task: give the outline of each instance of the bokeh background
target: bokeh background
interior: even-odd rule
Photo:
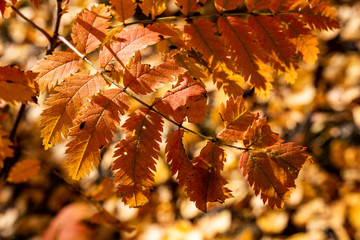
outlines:
[[[312,66],[302,64],[298,72],[298,80],[291,86],[279,77],[274,83],[274,88],[268,99],[259,99],[249,89],[244,96],[247,107],[254,112],[261,111],[268,119],[273,129],[286,141],[305,146],[313,158],[313,163],[304,166],[296,182],[296,186],[283,209],[270,209],[253,193],[238,167],[240,153],[226,148],[228,156],[223,174],[229,182],[228,186],[233,192],[234,197],[223,204],[210,204],[208,213],[204,214],[196,208],[170,174],[165,158],[163,143],[157,167],[156,180],[150,203],[141,208],[129,210],[112,191],[111,170],[113,145],[103,152],[103,159],[99,168],[90,176],[78,182],[70,180],[63,168],[65,142],[45,152],[41,146],[39,118],[45,96],[40,96],[37,104],[29,104],[21,121],[16,139],[22,150],[20,158],[36,156],[43,163],[40,172],[25,183],[11,184],[2,179],[0,185],[0,239],[146,239],[182,239],[195,240],[206,239],[267,240],[272,239],[309,240],[341,240],[360,239],[360,2],[348,0],[332,1],[341,26],[340,31],[318,32],[320,53],[317,63]],[[0,66],[17,65],[23,70],[29,70],[45,53],[47,39],[14,13],[9,13],[8,19],[0,18]],[[223,126],[218,113],[219,105],[226,100],[226,95],[219,93],[209,80],[206,85],[211,98],[209,115],[204,124],[187,126],[208,135],[216,133]],[[29,1],[21,1],[16,5],[22,13],[47,31],[51,32],[55,2],[43,0],[37,9]],[[63,16],[59,33],[68,37],[76,14],[97,1],[70,0],[68,13]],[[21,105],[8,105],[0,101],[0,114],[8,112],[9,116],[2,124],[4,129],[10,130]],[[201,139],[192,135],[185,135],[185,144],[190,156],[195,156],[205,144]],[[93,215],[100,204],[120,221],[112,224]],[[154,49],[149,48],[143,52],[148,63],[155,63],[160,58],[154,54]],[[173,1],[168,1],[168,8],[163,16],[176,14],[177,10]],[[213,11],[213,2],[208,0],[202,13]],[[139,10],[133,19],[145,18]],[[130,232],[126,230],[131,226],[136,226],[136,230]],[[169,133],[171,126],[166,124],[165,134]],[[89,58],[97,59],[95,54]]]

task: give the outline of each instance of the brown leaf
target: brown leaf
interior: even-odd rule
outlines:
[[[37,174],[37,172],[41,169],[41,165],[39,160],[35,159],[27,159],[18,162],[11,168],[7,181],[14,183],[17,183],[26,182],[28,179]]]

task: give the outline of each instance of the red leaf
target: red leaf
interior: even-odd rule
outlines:
[[[177,173],[177,179],[180,186],[185,185],[189,179],[188,176],[191,175],[192,168],[192,164],[185,151],[182,141],[184,130],[180,129],[176,131],[171,132],[167,139],[166,144],[165,152],[167,153],[167,161],[171,167],[171,173],[173,176]]]
[[[123,202],[130,207],[139,207],[148,202],[154,179],[154,175],[156,160],[158,157],[158,152],[160,149],[159,142],[161,142],[161,136],[163,121],[159,115],[151,111],[147,108],[142,108],[131,114],[122,127],[126,133],[126,138],[118,143],[116,146],[117,149],[114,154],[115,160],[112,169],[116,171],[114,174],[114,183],[117,187],[117,194],[123,196]]]
[[[277,144],[263,151],[244,151],[241,156],[240,163],[240,168],[242,168],[244,176],[248,175],[248,182],[254,189],[256,195],[261,194],[261,198],[265,204],[267,200],[270,207],[276,207],[281,208],[290,194],[290,188],[295,187],[295,183],[294,182],[297,177],[300,170],[305,163],[311,161],[309,156],[305,152],[305,148],[298,146],[294,147],[292,143],[286,143],[284,144]]]
[[[102,42],[105,38],[106,34],[109,30],[110,24],[111,26],[109,8],[102,4],[92,6],[90,10],[85,9],[77,16],[76,21],[73,26],[72,38],[76,46],[79,51],[86,54],[91,52],[98,48]]]
[[[178,66],[172,58],[168,58],[167,60],[151,69],[150,70],[150,65],[145,64],[141,64],[141,56],[139,51],[135,55],[134,59],[130,61],[124,75],[123,80],[125,88],[130,88],[134,93],[139,94],[147,94],[153,92],[157,88],[161,87],[165,83],[173,82],[175,80],[172,76],[177,76],[185,72],[186,70]]]
[[[223,169],[224,163],[226,160],[226,155],[223,149],[216,146],[210,140],[202,150],[199,156],[193,159],[193,166],[191,174],[188,181],[186,191],[190,198],[190,200],[195,201],[196,207],[205,212],[207,211],[207,202],[218,202],[222,203],[228,198],[232,197],[231,192],[228,188],[224,187],[228,182],[222,177],[221,172]]]
[[[283,142],[279,138],[279,134],[272,132],[271,128],[267,123],[267,122],[266,118],[262,118],[264,119],[254,120],[252,124],[247,130],[243,139],[244,144],[246,148],[252,147],[257,149],[266,148],[274,145],[279,142]]]
[[[124,114],[126,110],[128,110],[130,103],[125,93],[118,89],[108,89],[93,98],[76,118],[74,121],[74,125],[71,129],[69,135],[74,137],[66,146],[66,154],[71,154],[66,160],[66,166],[72,179],[78,180],[89,174],[93,167],[98,165],[100,157],[99,149],[108,144],[108,142],[112,141],[113,134],[120,123],[119,113]]]
[[[220,113],[224,122],[224,129],[219,133],[217,137],[223,140],[230,140],[235,142],[243,139],[246,131],[251,124],[255,120],[259,118],[259,114],[254,114],[247,111],[241,96],[235,100],[231,97],[230,97],[226,104],[226,107],[223,103],[220,107]]]
[[[125,29],[117,35],[117,41],[115,41],[109,45],[104,46],[103,50],[100,53],[100,66],[110,70],[111,68],[109,65],[111,61],[117,61],[114,63],[116,70],[122,70],[124,65],[128,63],[130,59],[135,53],[137,51],[145,48],[150,45],[154,44],[163,39],[159,37],[159,33],[150,30],[140,25],[135,28],[131,29]]]
[[[199,81],[194,80],[194,79],[187,75],[180,77],[176,85],[164,95],[162,99],[157,101],[153,104],[159,111],[167,116],[172,116],[177,123],[182,123],[185,117],[187,117],[189,122],[196,123],[203,122],[203,120],[206,115],[209,108],[206,104],[207,100],[207,93],[204,85]]]
[[[221,12],[226,11],[230,11],[235,9],[245,0],[215,0],[215,6],[217,10],[217,11]]]

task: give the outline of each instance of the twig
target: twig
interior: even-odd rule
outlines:
[[[24,112],[25,112],[25,106],[26,108],[25,104],[22,104],[19,111],[13,127],[11,131],[10,135],[9,139],[10,137],[11,142],[14,142],[14,140],[18,126],[19,126],[19,124]]]
[[[29,23],[36,29],[40,31],[48,40],[51,44],[52,38],[44,29],[43,29],[36,24],[31,20],[29,19],[19,11],[16,7],[12,6],[11,7],[14,12],[15,12],[21,17]]]

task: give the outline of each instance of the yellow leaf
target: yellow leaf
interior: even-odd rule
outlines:
[[[98,201],[102,201],[106,199],[111,196],[114,192],[114,188],[112,180],[110,178],[106,177],[107,178],[104,178],[94,191],[90,193],[90,195],[94,200]]]
[[[8,176],[7,181],[15,183],[25,182],[26,181],[31,177],[35,175],[41,169],[41,165],[39,160],[35,159],[27,159],[16,163],[11,169]]]

